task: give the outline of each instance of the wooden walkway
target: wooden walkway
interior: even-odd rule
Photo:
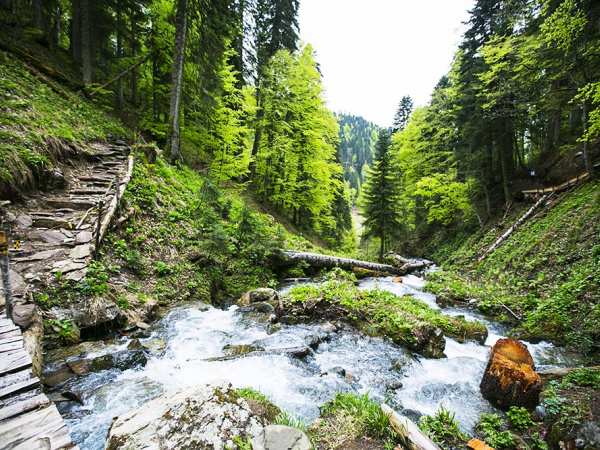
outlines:
[[[590,178],[588,171],[581,174],[563,183],[551,187],[543,188],[530,189],[521,191],[525,196],[536,195],[540,195],[547,194],[555,192],[561,192],[584,181]],[[596,163],[593,167],[597,169],[600,168],[600,163]]]
[[[37,377],[33,376],[31,358],[23,346],[23,339],[20,328],[9,319],[0,318],[0,450],[32,450],[77,449],[70,437],[68,428],[57,409],[42,391],[40,381]]]

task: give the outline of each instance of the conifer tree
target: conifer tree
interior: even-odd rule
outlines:
[[[393,159],[390,151],[391,141],[390,131],[384,129],[380,131],[376,149],[375,160],[372,167],[369,171],[363,193],[363,213],[365,217],[363,238],[376,237],[380,239],[379,258],[382,260],[390,238],[397,233],[401,225],[401,220],[399,212],[396,207],[396,200],[398,196],[397,172],[393,167]]]
[[[409,96],[404,96],[401,100],[398,107],[396,114],[394,118],[393,127],[393,133],[403,130],[406,126],[413,110],[413,99]]]

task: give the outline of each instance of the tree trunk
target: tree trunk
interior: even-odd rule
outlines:
[[[584,138],[583,145],[582,154],[586,170],[590,177],[590,178],[594,178],[594,167],[591,156],[589,150],[589,144],[585,136],[587,132],[588,126],[588,104],[586,100],[583,104],[583,111],[582,115],[583,131]]]
[[[62,24],[62,12],[60,2],[54,6],[53,11],[53,18],[51,26],[50,36],[49,40],[51,49],[55,49],[59,47],[61,30]]]
[[[34,25],[37,29],[42,30],[44,29],[44,24],[43,11],[42,0],[34,0],[32,1],[32,5],[34,20]]]
[[[138,44],[137,35],[138,31],[137,26],[137,20],[136,15],[134,10],[132,10],[130,19],[131,21],[131,40],[130,44],[131,48],[131,53],[132,57],[136,56],[138,52]],[[135,67],[131,73],[130,84],[130,100],[133,105],[136,105],[138,100],[137,96],[138,86],[138,71]]]
[[[116,32],[117,50],[117,59],[118,63],[117,65],[120,70],[123,53],[123,31],[122,8],[122,4],[121,0],[117,0],[116,4],[117,12],[117,28]],[[123,109],[124,100],[123,83],[123,79],[119,78],[117,82],[116,97],[116,105],[117,111],[121,112]]]
[[[71,5],[71,18],[70,41],[70,48],[73,60],[80,65],[81,61],[81,4],[80,0],[72,0]]]
[[[90,0],[80,0],[80,16],[81,50],[82,72],[84,85],[88,85],[92,83],[92,74],[93,70],[92,63],[91,32],[90,28],[91,24],[90,17]]]
[[[257,91],[257,105],[256,124],[255,135],[252,149],[251,153],[250,168],[249,166],[251,178],[255,175],[256,167],[256,160],[258,152],[260,145],[260,141],[262,137],[262,125],[261,123],[264,117],[264,112],[262,108],[261,101],[260,89],[258,86]]]
[[[180,148],[180,111],[182,91],[183,73],[187,26],[187,0],[177,0],[176,27],[175,52],[173,63],[172,74],[172,83],[169,118],[170,125],[169,142],[170,158],[172,162],[179,161],[182,159]]]
[[[387,273],[397,275],[404,275],[410,270],[416,270],[412,268],[401,268],[388,264],[383,264],[364,261],[306,252],[284,251],[279,253],[284,263],[293,264],[302,261],[316,268],[332,268],[339,267],[348,270],[355,268],[361,268],[381,273]]]

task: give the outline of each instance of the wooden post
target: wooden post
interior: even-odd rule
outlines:
[[[98,214],[96,232],[95,242],[94,255],[95,259],[97,257],[99,250],[101,230],[102,217],[102,213],[104,208],[104,198],[103,198],[99,200],[98,207]]]
[[[7,318],[12,319],[12,301],[9,268],[9,263],[8,250],[9,246],[8,233],[3,230],[0,230],[0,270],[2,273],[2,279],[4,291],[6,314]]]
[[[116,198],[115,214],[117,214],[119,210],[120,196],[120,187],[121,183],[120,182],[120,177],[118,173],[115,178],[116,190],[115,194]]]

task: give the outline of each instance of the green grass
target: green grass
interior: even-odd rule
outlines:
[[[377,440],[387,449],[393,449],[396,445],[401,443],[400,437],[391,428],[388,417],[383,413],[378,403],[372,400],[366,395],[359,395],[351,393],[338,393],[334,399],[324,405],[321,409],[321,419],[308,430],[313,442],[317,444],[317,448],[331,449],[344,448],[344,444],[360,438],[367,437]]]
[[[562,195],[557,203],[528,221],[481,263],[477,263],[477,258],[498,236],[520,216],[527,205],[516,211],[506,220],[503,226],[489,227],[466,238],[461,236],[462,241],[450,241],[439,247],[434,257],[441,262],[444,270],[429,277],[428,289],[450,301],[474,298],[478,300],[478,308],[483,312],[508,321],[515,321],[502,305],[506,305],[520,317],[515,332],[519,337],[531,339],[549,339],[560,344],[566,344],[582,352],[597,353],[600,349],[600,329],[597,325],[600,320],[600,181],[586,183],[573,191]]]
[[[12,189],[21,189],[34,187],[40,176],[63,156],[67,143],[81,147],[87,142],[107,139],[108,134],[124,136],[128,133],[119,122],[106,114],[96,105],[76,94],[60,88],[61,95],[51,88],[50,84],[35,77],[15,56],[0,51],[0,192],[8,192]]]

